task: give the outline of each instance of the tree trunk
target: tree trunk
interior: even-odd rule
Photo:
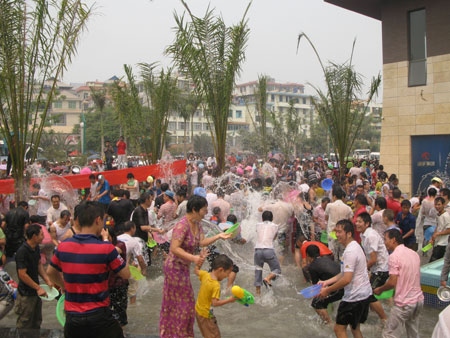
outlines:
[[[100,110],[100,117],[101,139],[101,152],[100,156],[102,157],[104,154],[104,134],[103,117],[103,112],[104,111]]]
[[[184,119],[184,136],[183,143],[184,159],[187,159],[186,142],[187,126],[187,119]]]
[[[192,146],[192,150],[193,148],[193,144],[194,132],[193,128],[194,122],[193,122],[195,111],[193,114],[192,112],[191,119],[191,139],[190,141],[192,142],[190,142]]]

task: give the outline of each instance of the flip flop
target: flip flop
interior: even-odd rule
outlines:
[[[263,279],[263,283],[265,286],[267,290],[268,287],[272,287],[272,284],[270,283],[265,279]]]

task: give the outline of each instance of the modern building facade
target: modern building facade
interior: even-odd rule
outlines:
[[[424,189],[433,177],[438,176],[448,182],[450,164],[450,0],[398,0],[394,1],[376,0],[324,0],[327,2],[382,21],[383,55],[383,115],[381,137],[381,161],[387,172],[398,174],[402,192],[416,194]]]

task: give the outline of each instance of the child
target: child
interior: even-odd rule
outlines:
[[[216,257],[220,255],[220,253],[215,245],[210,245],[208,248],[209,254],[206,258],[210,264],[210,268],[209,272],[211,272],[213,263]],[[235,215],[231,214],[227,217],[227,223],[219,223],[219,228],[223,231],[225,231],[232,226],[237,223],[237,219]],[[236,276],[239,271],[239,267],[233,264],[233,268],[232,271],[228,277],[227,288],[228,289],[232,287],[235,280]],[[246,241],[240,234],[230,241],[241,245],[246,243]]]
[[[194,272],[198,275],[201,282],[201,286],[198,295],[197,301],[195,306],[197,323],[202,334],[206,338],[213,337],[220,338],[220,333],[216,318],[210,308],[224,305],[236,301],[235,296],[224,300],[220,300],[220,281],[228,277],[233,268],[233,261],[225,255],[221,254],[214,259],[212,266],[212,270],[211,274],[206,271],[200,270],[203,259],[200,264],[195,266]]]
[[[222,219],[221,221],[220,216],[221,211],[220,207],[214,207],[212,211],[213,214],[210,220],[213,223],[218,224],[222,223]]]

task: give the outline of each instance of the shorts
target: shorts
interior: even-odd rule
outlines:
[[[374,289],[384,285],[389,278],[389,272],[385,271],[387,272],[378,272],[372,273],[370,278],[370,282],[372,289]]]
[[[264,249],[260,249],[256,248],[254,256],[255,272],[255,286],[261,286],[262,282],[262,278],[263,266],[265,262],[269,265],[271,272],[277,275],[281,274],[281,268],[277,257],[275,253],[274,249],[270,249],[268,248]]]
[[[107,307],[101,308],[93,312],[84,314],[76,314],[66,313],[66,322],[64,328],[64,338],[94,337],[122,338],[124,337],[122,329],[118,321],[113,318],[111,310]]]
[[[322,299],[318,297],[313,298],[311,305],[314,309],[327,309],[327,306],[332,303],[341,300],[344,294],[344,289],[340,289],[331,293],[327,298]]]
[[[197,322],[199,328],[203,337],[206,338],[220,338],[221,336],[219,328],[217,322],[216,317],[213,315],[210,316],[210,318],[206,318],[200,315],[195,310],[195,315]]]
[[[346,326],[350,324],[353,330],[357,328],[360,323],[364,323],[367,319],[369,310],[369,304],[370,296],[368,298],[360,301],[352,302],[341,301],[338,308],[336,319],[336,324]]]
[[[127,317],[127,311],[128,299],[127,295],[128,291],[128,283],[127,285],[123,285],[110,289],[110,310],[111,308],[113,318],[119,322],[122,327],[128,324]]]

